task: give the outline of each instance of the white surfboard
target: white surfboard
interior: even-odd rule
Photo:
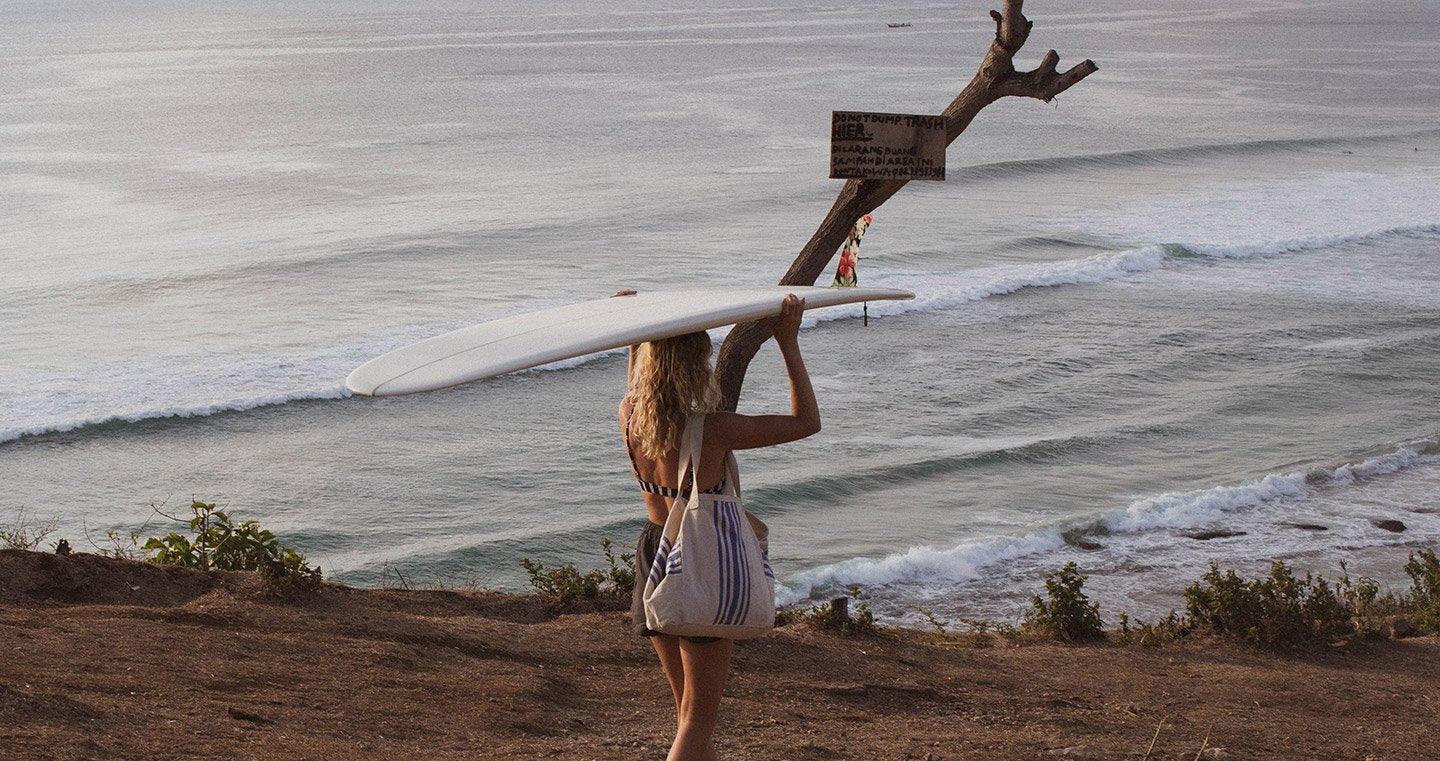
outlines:
[[[643,292],[633,296],[606,298],[506,317],[461,329],[391,351],[358,367],[346,378],[346,386],[354,393],[373,396],[394,396],[442,389],[566,359],[637,343],[779,315],[782,297],[791,292],[805,299],[807,309],[866,301],[910,299],[914,294],[893,289],[765,286],[719,287]]]

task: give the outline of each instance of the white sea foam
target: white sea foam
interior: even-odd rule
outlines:
[[[1253,509],[1281,499],[1303,499],[1318,487],[1345,487],[1363,479],[1397,472],[1413,466],[1440,462],[1436,441],[1427,440],[1399,445],[1395,451],[1358,462],[1300,472],[1274,473],[1243,484],[1180,492],[1171,492],[1137,498],[1121,509],[1078,527],[1100,528],[1113,536],[1165,529],[1186,529],[1207,525],[1222,515]],[[778,594],[784,605],[807,599],[816,589],[850,585],[875,586],[899,583],[952,583],[977,578],[988,567],[1056,550],[1065,544],[1063,534],[1077,525],[1051,527],[1019,537],[1007,536],[968,541],[946,550],[922,545],[880,558],[855,558],[809,570],[791,578]]]

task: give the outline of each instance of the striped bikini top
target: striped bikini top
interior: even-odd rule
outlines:
[[[627,418],[624,438],[627,451],[632,463],[632,469],[642,492],[654,494],[669,498],[680,498],[689,499],[691,490],[689,483],[683,484],[679,489],[668,487],[645,480],[640,474],[630,441],[630,424]],[[715,486],[709,489],[702,490],[702,493],[715,494],[722,494],[726,485],[726,478],[722,477],[721,481]]]

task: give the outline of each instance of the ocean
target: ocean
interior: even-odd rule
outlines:
[[[645,517],[615,424],[625,358],[614,352],[432,394],[381,400],[347,396],[342,381],[351,368],[388,349],[478,321],[635,288],[775,282],[828,209],[841,182],[827,179],[831,110],[938,113],[970,78],[994,33],[988,3],[864,2],[715,6],[697,2],[226,2],[39,0],[0,5],[0,521],[53,519],[77,549],[91,552],[109,530],[158,534],[195,498],[272,529],[340,582],[373,586],[398,570],[409,582],[525,589],[521,559],[596,566],[601,539],[631,545]],[[1051,103],[1007,98],[987,108],[949,150],[946,182],[914,182],[879,209],[861,248],[860,283],[914,290],[915,301],[836,309],[813,313],[800,338],[820,398],[825,430],[804,442],[740,454],[748,507],[769,523],[783,602],[827,599],[855,583],[884,620],[1016,618],[1047,573],[1075,560],[1105,615],[1162,616],[1212,563],[1260,574],[1275,559],[1334,578],[1340,564],[1403,589],[1405,556],[1440,536],[1440,17],[1424,2],[1036,0],[1025,7],[1035,27],[1016,64],[1027,69],[1053,47],[1066,67],[1088,56],[1101,69]],[[786,410],[783,366],[771,345],[751,364],[740,411]]]

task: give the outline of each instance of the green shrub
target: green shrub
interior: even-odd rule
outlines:
[[[292,547],[282,545],[271,531],[260,528],[256,521],[249,520],[236,524],[227,513],[218,509],[215,503],[206,503],[196,500],[191,505],[192,517],[187,521],[177,518],[173,519],[188,524],[190,535],[174,532],[162,537],[151,537],[142,547],[148,559],[157,563],[194,568],[259,572],[274,593],[284,595],[298,590],[317,588],[322,579],[320,569],[309,565],[302,554]]]
[[[1069,642],[1093,641],[1105,638],[1104,625],[1098,611],[1098,603],[1091,603],[1083,591],[1084,577],[1074,562],[1069,562],[1062,569],[1048,575],[1045,581],[1046,599],[1035,594],[1030,608],[1024,614],[1022,631]]]
[[[1303,581],[1297,578],[1284,563],[1274,562],[1267,578],[1241,579],[1232,569],[1222,573],[1214,563],[1202,579],[1188,586],[1184,593],[1189,624],[1195,627],[1204,627],[1221,634],[1243,638],[1255,644],[1268,647],[1297,647],[1329,642],[1354,632],[1354,609],[1350,601],[1337,594],[1324,579],[1307,574]]]
[[[608,566],[581,573],[572,562],[552,568],[524,557],[521,562],[529,577],[529,585],[540,595],[554,597],[564,604],[577,599],[622,598],[631,596],[635,580],[635,557],[633,553],[624,553],[616,557],[611,542],[607,537],[601,544]]]
[[[1403,612],[1412,617],[1415,627],[1432,634],[1440,634],[1440,559],[1433,550],[1423,549],[1416,553],[1410,554],[1404,569],[1412,581],[1412,589],[1401,598]]]

